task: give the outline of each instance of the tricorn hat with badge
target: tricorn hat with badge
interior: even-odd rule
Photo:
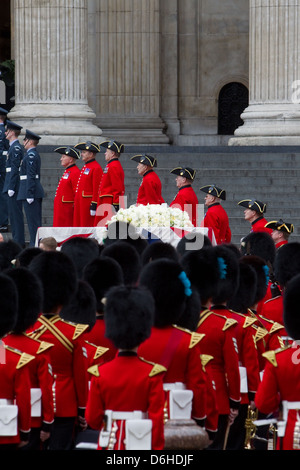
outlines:
[[[104,141],[100,143],[100,147],[102,147],[110,150],[118,154],[119,154],[123,153],[125,149],[124,145],[118,142],[113,140],[108,140],[110,141]]]
[[[181,176],[188,179],[192,181],[194,180],[196,175],[196,171],[194,169],[187,167],[177,167],[170,171],[171,174],[174,174],[178,176]]]
[[[226,200],[226,191],[220,188],[213,184],[214,185],[207,185],[200,188],[201,191],[205,192],[205,193],[223,200]]]
[[[131,156],[131,160],[135,161],[135,162],[143,164],[148,166],[152,168],[155,167],[157,167],[157,159],[152,156],[144,154],[140,154],[142,155],[136,155],[132,157]]]
[[[239,202],[238,201],[238,205],[254,211],[260,214],[262,214],[266,212],[266,204],[260,201],[253,199],[246,199]]]
[[[79,159],[80,158],[80,154],[79,153],[74,147],[67,146],[63,146],[55,149],[54,152],[71,157],[75,159]]]
[[[132,349],[138,346],[150,336],[153,323],[154,313],[154,300],[149,290],[138,287],[118,286],[110,289],[107,294],[106,298],[104,311],[105,331],[105,335],[118,349]]]
[[[98,145],[90,141],[86,141],[88,142],[84,142],[76,144],[74,147],[79,150],[85,150],[96,154],[96,153],[100,152],[100,149]]]
[[[273,230],[278,230],[276,231],[283,232],[289,234],[293,233],[294,229],[294,228],[293,224],[284,222],[282,219],[277,220],[279,221],[271,221],[266,224],[265,227],[270,228]]]
[[[37,141],[41,140],[41,136],[40,136],[37,134],[27,129],[26,130],[25,135],[25,139]]]

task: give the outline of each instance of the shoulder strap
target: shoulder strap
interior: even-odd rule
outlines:
[[[71,341],[55,326],[54,321],[56,318],[55,316],[52,320],[52,321],[43,316],[42,315],[39,319],[39,320],[42,324],[48,330],[57,338],[66,349],[71,353],[73,352],[73,345]]]

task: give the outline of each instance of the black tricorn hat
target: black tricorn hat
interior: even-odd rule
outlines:
[[[66,155],[73,158],[78,159],[80,158],[80,153],[73,147],[67,146],[63,146],[55,149],[54,152],[58,153],[62,155]]]
[[[118,286],[110,289],[107,294],[106,298],[104,314],[105,328],[105,336],[112,341],[115,346],[120,349],[131,349],[138,346],[150,336],[154,315],[154,301],[152,296],[148,290],[138,287]]]
[[[75,149],[82,150],[86,150],[88,151],[96,154],[96,153],[100,152],[100,149],[98,145],[90,141],[85,142],[79,143],[74,146]]]
[[[266,224],[265,227],[270,228],[273,230],[278,230],[276,231],[284,232],[289,234],[293,233],[294,229],[294,228],[293,224],[284,222],[282,219],[277,220],[279,221],[271,221]]]
[[[266,294],[269,281],[270,271],[268,266],[265,260],[258,256],[254,255],[250,255],[248,256],[243,256],[240,260],[240,264],[246,264],[251,266],[255,270],[257,278],[256,289],[256,293],[253,305],[260,301],[264,298]]]
[[[14,333],[20,334],[24,332],[32,326],[33,326],[42,310],[43,304],[43,291],[41,283],[39,279],[35,274],[24,267],[20,267],[16,268],[11,268],[5,271],[5,274],[11,278],[14,282],[18,292],[18,310],[17,321],[13,329]]]
[[[229,301],[235,294],[238,286],[239,280],[239,260],[236,254],[233,250],[229,248],[224,245],[217,245],[211,249],[215,250],[218,258],[218,261],[224,263],[224,274],[219,281],[218,285],[218,289],[214,293],[212,301],[215,305],[224,303]]]
[[[241,244],[240,248],[242,255],[254,255],[258,256],[262,258],[267,262],[273,263],[275,258],[276,250],[275,244],[270,234],[266,232],[250,232],[241,240]]]
[[[100,143],[100,147],[107,148],[105,149],[109,149],[114,152],[119,154],[123,153],[125,149],[124,144],[122,144],[118,142],[113,140],[108,140],[110,141],[104,141]]]
[[[300,340],[300,317],[299,313],[300,293],[300,274],[297,274],[287,283],[283,300],[283,322],[286,330],[289,336],[295,340]]]
[[[89,283],[94,291],[96,297],[97,303],[97,311],[102,313],[104,305],[102,301],[106,294],[109,289],[113,287],[123,285],[123,273],[121,268],[118,262],[112,258],[103,256],[92,261],[86,265],[83,271],[83,280]]]
[[[130,158],[132,160],[138,163],[141,163],[148,166],[152,168],[155,167],[157,167],[157,159],[152,156],[144,154],[140,154],[142,155],[136,155]]]
[[[240,313],[247,313],[248,309],[252,307],[255,304],[257,288],[257,275],[255,269],[249,264],[243,263],[242,258],[239,265],[240,266],[239,273],[240,271],[239,281],[239,285],[237,290],[235,294],[228,303],[229,308]]]
[[[157,327],[162,327],[176,323],[183,313],[186,307],[187,298],[191,295],[190,283],[181,265],[176,261],[169,259],[161,258],[149,263],[145,265],[140,274],[139,285],[148,288],[154,297],[155,303],[155,318],[154,322]]]
[[[9,129],[17,131],[21,131],[22,128],[23,127],[18,124],[12,121],[8,120],[6,122],[6,129],[9,130]]]
[[[177,167],[170,171],[171,174],[174,174],[178,176],[181,176],[188,179],[192,181],[195,179],[196,174],[196,170],[193,169],[188,167]]]
[[[275,277],[278,283],[284,288],[289,280],[300,272],[300,242],[293,242],[282,246],[276,253],[274,264],[274,269]]]
[[[16,286],[12,279],[4,273],[0,273],[0,287],[1,285],[0,294],[1,309],[0,322],[0,339],[6,334],[10,332],[13,328],[17,320],[18,304],[18,294]]]
[[[223,200],[226,200],[226,191],[222,189],[217,187],[217,186],[213,184],[211,185],[207,185],[200,188],[201,191],[216,197]]]
[[[26,130],[25,135],[25,139],[39,141],[41,138],[42,137],[33,132],[27,129]]]
[[[237,204],[239,205],[246,208],[257,212],[260,214],[262,214],[266,212],[266,204],[257,200],[253,199],[246,199],[241,201]]]

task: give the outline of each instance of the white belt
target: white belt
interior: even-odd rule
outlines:
[[[147,417],[147,413],[139,411],[127,412],[122,412],[124,411],[118,412],[112,411],[112,419],[115,420],[120,420],[139,419],[146,419]]]
[[[20,180],[26,180],[27,179],[27,175],[22,175],[21,177],[20,175]],[[39,179],[39,175],[35,175],[35,178],[38,179]]]
[[[163,386],[164,391],[177,390],[185,390],[186,388],[185,384],[181,382],[176,382],[174,383],[164,383]]]
[[[7,173],[11,172],[11,167],[7,167],[6,170]]]
[[[0,399],[0,405],[3,405],[1,406],[6,405],[4,406],[9,405],[13,405],[14,403],[14,401],[9,399]]]

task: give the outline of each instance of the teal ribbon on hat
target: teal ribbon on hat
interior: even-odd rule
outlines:
[[[218,263],[220,278],[221,279],[223,280],[226,279],[227,275],[227,266],[224,259],[222,257],[218,257],[217,259]]]
[[[182,271],[179,275],[178,277],[184,286],[185,288],[185,295],[188,297],[192,295],[191,284],[191,283],[186,274],[185,271]]]
[[[264,265],[263,268],[265,274],[266,280],[266,285],[268,286],[269,281],[270,277],[270,271],[268,266],[266,265]]]

